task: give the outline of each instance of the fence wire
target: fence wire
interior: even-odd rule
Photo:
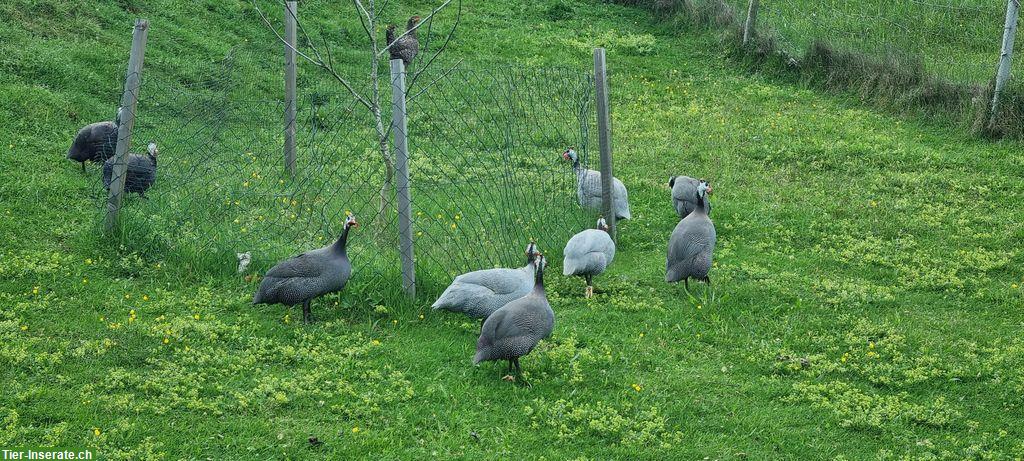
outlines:
[[[1006,1],[972,0],[906,0],[902,1],[870,0],[860,1],[826,0],[775,1],[765,0],[760,2],[757,21],[759,32],[772,34],[785,51],[799,57],[815,42],[820,42],[836,50],[860,53],[883,62],[898,62],[922,66],[927,73],[954,83],[984,86],[993,78],[1000,50],[1006,7]],[[746,16],[748,2],[742,0],[727,0],[741,18]]]
[[[393,184],[380,199],[387,172],[378,146],[373,117],[345,89],[312,66],[300,62],[296,124],[297,140],[296,171],[293,177],[284,171],[283,89],[281,59],[242,46],[220,60],[197,60],[193,69],[174,69],[173,78],[163,74],[158,64],[146,62],[129,152],[145,155],[147,142],[158,145],[156,181],[143,197],[126,192],[120,219],[124,247],[160,258],[178,257],[195,270],[234,270],[237,253],[251,252],[255,271],[263,271],[281,259],[327,244],[339,235],[346,213],[354,213],[362,225],[349,237],[349,254],[355,272],[348,289],[372,295],[398,292],[401,283],[396,206]],[[591,217],[576,204],[575,174],[559,155],[568,147],[576,147],[585,165],[594,146],[593,78],[589,73],[570,69],[517,69],[461,64],[425,73],[410,94],[408,114],[411,186],[417,281],[425,295],[442,289],[457,273],[488,267],[521,265],[528,240],[535,237],[544,250],[559,251],[569,236],[590,224]],[[389,80],[385,74],[381,79],[386,124],[390,124]],[[106,209],[101,167],[97,175],[96,201]]]

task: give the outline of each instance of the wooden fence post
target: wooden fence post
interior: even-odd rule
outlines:
[[[1010,75],[1011,65],[1017,21],[1020,7],[1019,0],[1008,0],[1004,25],[1004,32],[1002,41],[1001,50],[991,105],[990,117],[988,125],[989,129],[993,129],[997,118],[1001,93],[1005,87]]]
[[[416,287],[411,214],[411,200],[409,186],[408,151],[407,138],[407,121],[405,93],[405,73],[404,64],[401,59],[392,59],[390,63],[392,95],[392,126],[393,140],[396,156],[396,191],[398,206],[399,237],[400,241],[399,246],[402,269],[402,284],[403,290],[411,298],[415,298]]]
[[[131,138],[136,112],[139,91],[141,86],[141,75],[149,24],[146,19],[136,19],[133,33],[133,37],[124,88],[119,110],[120,114],[120,121],[118,125],[118,135],[111,178],[108,194],[107,208],[104,223],[104,229],[107,234],[111,233],[117,226],[119,215],[123,200],[127,171],[127,154],[131,144]]]
[[[608,88],[606,68],[606,52],[604,48],[595,48],[594,53],[594,66],[598,137],[601,162],[602,204],[602,212],[609,226],[609,232],[613,239],[616,239],[617,226],[614,205],[614,200],[610,118]]]
[[[284,124],[284,164],[286,172],[290,175],[295,175],[296,151],[296,115],[297,111],[296,100],[296,86],[297,70],[296,66],[297,28],[297,1],[285,1],[285,38],[287,42],[284,47],[285,55],[285,101]]]
[[[759,0],[749,0],[748,11],[743,33],[743,45],[746,46],[754,36],[756,31],[756,24],[759,5]]]

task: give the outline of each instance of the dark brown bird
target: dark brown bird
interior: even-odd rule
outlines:
[[[420,16],[413,16],[408,20],[407,27],[407,33],[396,39],[396,26],[393,24],[389,25],[386,31],[386,38],[387,42],[390,46],[389,50],[391,59],[402,59],[406,67],[410,65],[417,54],[419,49],[419,44],[415,28],[420,21]]]

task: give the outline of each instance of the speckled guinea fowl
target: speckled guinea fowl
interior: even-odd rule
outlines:
[[[143,195],[153,184],[156,178],[158,149],[156,143],[149,142],[147,155],[129,154],[126,160],[127,165],[124,191],[130,193],[136,193]],[[115,156],[104,161],[103,170],[103,183],[105,188],[109,190],[112,180],[113,168],[116,160]]]
[[[106,121],[89,124],[79,130],[67,153],[67,158],[81,163],[82,170],[85,171],[85,162],[90,161],[101,162],[113,156],[116,148],[118,132],[118,125],[120,118],[120,108],[115,121]]]
[[[696,208],[698,198],[697,193],[698,186],[701,180],[686,176],[672,176],[669,181],[669,186],[671,189],[672,203],[677,214],[680,218],[684,218]],[[709,200],[705,200],[706,213],[710,216],[712,207]]]
[[[666,278],[666,282],[676,282],[683,280],[688,290],[688,279],[692,278],[710,283],[709,272],[712,265],[713,252],[716,242],[716,231],[713,223],[706,213],[704,203],[712,190],[710,186],[705,181],[701,181],[698,186],[698,201],[696,209],[680,221],[675,228],[671,236],[668,247]]]
[[[580,162],[578,155],[572,147],[562,154],[563,159],[572,162],[577,179],[577,189],[578,201],[582,207],[599,212],[603,209],[603,202],[601,178],[601,172],[583,168]],[[628,200],[628,193],[623,183],[619,179],[612,177],[612,184],[614,193],[613,204],[613,210],[616,220],[623,219],[630,219],[631,215]]]
[[[454,312],[460,312],[470,317],[485,319],[495,311],[509,302],[528,294],[534,286],[535,270],[534,259],[538,253],[535,242],[531,241],[526,249],[527,264],[519,269],[499,268],[474,271],[457,276],[452,283],[436,301],[432,306],[435,310],[439,309]]]
[[[563,252],[564,257],[563,264],[563,275],[575,275],[584,277],[587,284],[585,295],[589,299],[593,294],[592,277],[603,273],[614,258],[616,249],[615,244],[608,233],[608,225],[602,216],[597,222],[596,229],[588,229],[574,235],[567,243]]]
[[[388,49],[391,59],[402,59],[406,68],[410,65],[417,54],[419,50],[419,44],[415,28],[418,24],[420,20],[420,16],[413,16],[408,20],[406,31],[409,32],[397,38],[396,27],[393,23],[386,28],[386,41],[390,46]]]
[[[303,320],[309,323],[312,319],[310,304],[311,300],[326,294],[342,290],[349,279],[352,271],[350,262],[346,251],[347,239],[351,228],[359,225],[354,216],[349,215],[345,222],[343,231],[338,239],[332,244],[288,259],[277,264],[266,273],[253,300],[253,304],[273,304],[278,303],[290,306],[303,304]]]
[[[546,297],[543,281],[544,257],[539,255],[533,263],[536,267],[535,281],[532,291],[525,296],[512,301],[497,310],[486,319],[477,342],[476,353],[473,360],[475,365],[483,361],[508,360],[510,376],[514,367],[516,374],[521,374],[519,358],[528,354],[541,340],[550,336],[554,326],[554,313]]]

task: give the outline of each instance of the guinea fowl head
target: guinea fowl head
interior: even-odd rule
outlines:
[[[535,287],[540,287],[538,288],[543,289],[543,272],[546,265],[546,261],[543,255],[538,252],[535,259],[533,263],[536,267],[535,280]]]
[[[579,161],[578,155],[572,146],[562,153],[562,156],[564,160],[572,162],[574,166],[578,165]]]
[[[150,141],[147,146],[147,150],[151,158],[155,160],[158,155],[158,150],[156,142]]]
[[[600,216],[596,224],[596,228],[603,231],[607,232],[609,231],[609,227],[607,223],[607,222],[603,216]]]
[[[354,214],[349,213],[346,218],[344,226],[344,229],[347,230],[351,227],[358,227],[359,224]]]
[[[537,250],[537,247],[535,239],[531,239],[531,240],[527,247],[525,252],[527,259],[527,264],[533,263],[537,255],[541,253]]]
[[[407,25],[407,30],[411,30],[415,27],[417,26],[421,19],[419,15],[414,15],[409,18]]]
[[[347,213],[343,231],[337,240],[332,246],[333,250],[339,253],[345,253],[346,249],[347,239],[350,229],[354,227],[358,227],[358,223],[354,215],[350,213]]]
[[[699,197],[704,198],[712,193],[713,190],[710,184],[704,179],[700,179],[697,189],[698,195]]]

